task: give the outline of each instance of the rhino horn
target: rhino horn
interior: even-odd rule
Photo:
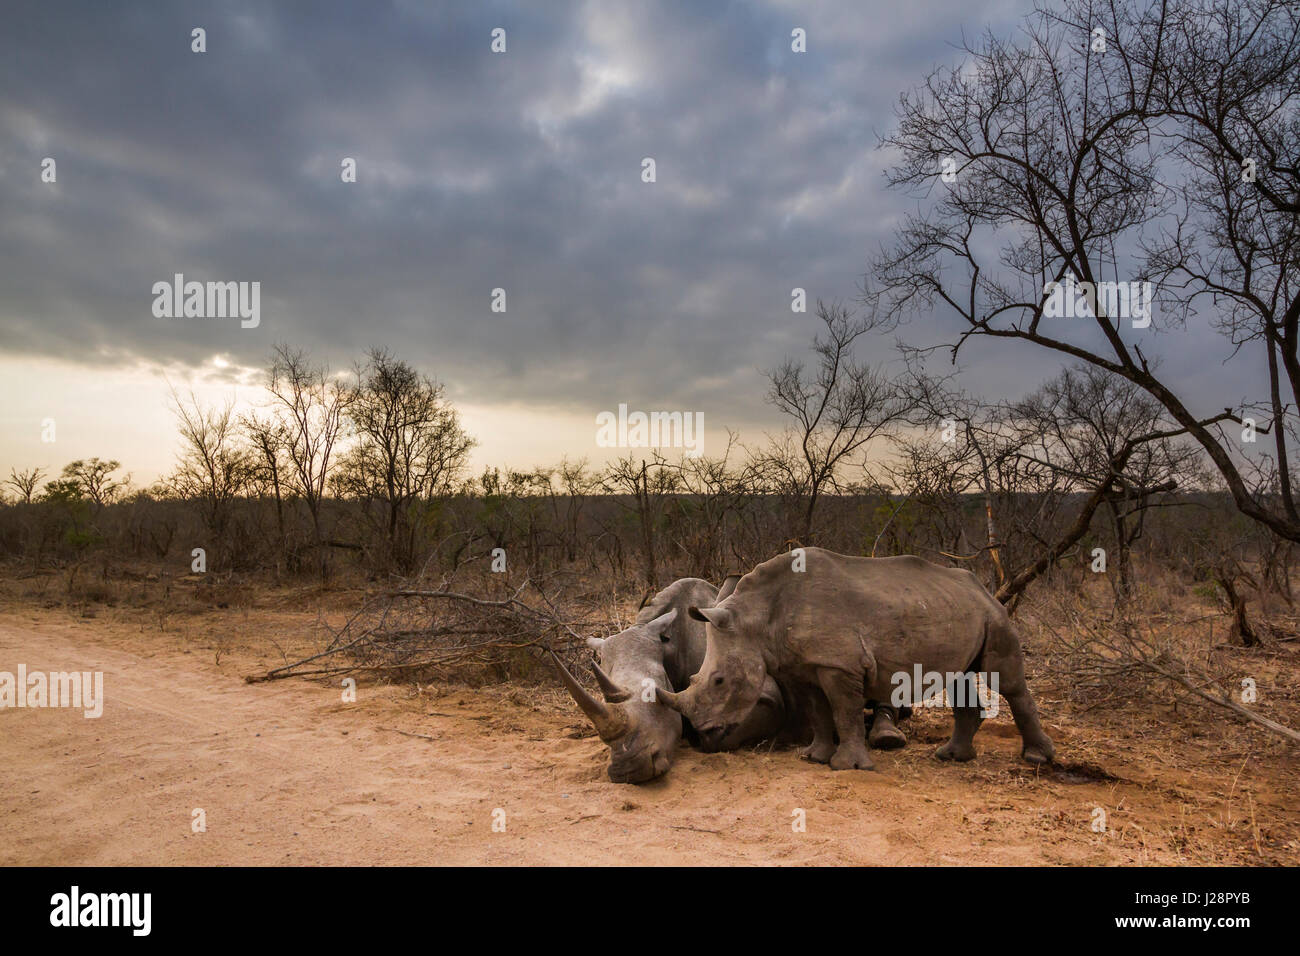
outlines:
[[[615,711],[605,703],[593,697],[568,671],[552,650],[551,657],[568,691],[582,711],[591,721],[602,738],[609,736],[615,736],[623,729],[624,721],[620,719],[622,715]]]
[[[683,712],[684,706],[683,696],[685,692],[678,693],[660,687],[656,687],[655,692],[655,697],[656,701],[678,712]]]
[[[607,703],[621,703],[631,698],[632,694],[620,686],[593,661],[590,666]]]

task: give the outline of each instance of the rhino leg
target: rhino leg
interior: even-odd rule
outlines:
[[[1054,758],[1054,745],[1044,731],[1039,720],[1036,704],[1025,680],[1022,650],[1015,632],[1009,623],[991,628],[983,657],[983,669],[988,675],[998,674],[998,690],[1010,705],[1015,723],[1023,741],[1022,758],[1031,764],[1050,763]]]
[[[834,725],[831,709],[825,696],[818,687],[800,685],[796,691],[799,698],[799,709],[805,714],[813,732],[813,738],[810,744],[800,750],[800,756],[817,763],[828,763],[835,752]]]
[[[1052,762],[1055,754],[1053,743],[1042,729],[1037,714],[1037,708],[1032,696],[1026,687],[1023,693],[1013,696],[1008,695],[1007,699],[1012,709],[1014,719],[1023,741],[1022,758],[1031,764],[1043,764]]]
[[[835,770],[859,769],[870,770],[874,768],[867,746],[863,715],[865,705],[864,684],[872,681],[873,675],[853,674],[835,668],[819,668],[817,672],[818,682],[826,696],[839,738],[839,744],[830,760],[830,766]]]
[[[873,719],[868,737],[868,746],[874,749],[889,750],[899,749],[905,746],[907,742],[907,738],[900,728],[896,725],[894,708],[885,705],[877,704],[874,708]]]
[[[982,721],[981,708],[976,704],[955,706],[953,729],[950,740],[936,751],[935,756],[942,760],[969,761],[977,755],[972,740]]]

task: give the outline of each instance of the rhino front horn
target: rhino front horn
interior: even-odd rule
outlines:
[[[655,692],[656,701],[678,712],[683,712],[684,704],[682,700],[682,694],[658,687],[656,687]]]
[[[621,713],[589,694],[583,686],[570,674],[552,650],[551,657],[568,691],[583,712],[593,724],[602,738],[617,736],[624,729],[625,719]]]
[[[593,661],[590,666],[607,703],[621,703],[631,698],[631,693],[621,687],[601,669],[599,665]]]

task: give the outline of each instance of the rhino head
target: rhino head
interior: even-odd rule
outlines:
[[[552,656],[567,689],[610,750],[608,777],[615,783],[644,783],[668,772],[682,732],[682,716],[657,702],[659,695],[671,692],[663,661],[670,626],[677,616],[676,608],[646,623],[638,623],[607,639],[591,638],[587,642],[599,659],[590,666],[603,695],[595,698]]]
[[[658,696],[661,703],[685,716],[699,734],[702,748],[708,750],[718,749],[727,738],[753,717],[759,704],[774,694],[780,699],[758,642],[746,639],[746,625],[742,608],[732,599],[710,608],[690,607],[688,613],[692,618],[706,623],[706,651],[699,671],[693,676],[689,687],[680,693],[660,692]]]

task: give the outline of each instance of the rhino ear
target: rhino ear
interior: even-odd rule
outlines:
[[[738,583],[742,576],[741,574],[735,573],[729,575],[725,578],[719,591],[715,603],[719,604],[734,592]]]
[[[693,619],[710,623],[719,628],[726,628],[730,626],[732,619],[731,610],[719,607],[703,608],[692,606],[688,609],[688,613]]]
[[[605,642],[605,639],[596,637],[590,637],[586,639],[586,645],[593,650],[600,650],[603,646]]]
[[[653,635],[659,636],[664,642],[668,642],[666,631],[676,618],[678,613],[677,608],[673,608],[666,613],[656,618],[644,625],[647,630]]]

